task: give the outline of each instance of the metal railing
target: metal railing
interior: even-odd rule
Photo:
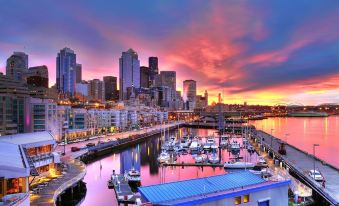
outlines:
[[[58,197],[61,193],[67,189],[72,186],[76,183],[83,179],[86,174],[86,165],[82,162],[80,160],[74,159],[73,160],[69,160],[74,163],[73,164],[77,165],[81,167],[83,167],[83,171],[81,172],[77,175],[71,179],[65,182],[61,185],[60,185],[58,189],[55,190],[53,197],[53,201],[55,206],[57,205],[55,204]]]

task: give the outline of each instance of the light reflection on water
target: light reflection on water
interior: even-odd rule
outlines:
[[[316,156],[337,167],[339,167],[339,156],[337,153],[339,150],[339,123],[338,125],[339,117],[337,116],[331,116],[324,118],[306,118],[284,117],[270,118],[262,120],[252,122],[258,129],[262,129],[270,134],[272,129],[273,135],[283,140],[286,140],[285,134],[289,134],[287,140],[287,142],[313,155],[313,144],[320,144],[320,146],[316,148]]]

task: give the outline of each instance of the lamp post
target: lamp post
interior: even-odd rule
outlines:
[[[314,155],[313,167],[314,171],[313,169],[313,175],[314,177],[313,178],[315,179],[315,147],[317,146],[321,146],[318,144],[313,144],[313,157]]]

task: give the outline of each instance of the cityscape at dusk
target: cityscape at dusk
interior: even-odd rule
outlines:
[[[0,156],[0,206],[116,206],[120,205],[143,206],[219,206],[339,206],[339,42],[339,1],[323,0],[276,1],[248,0],[126,0],[122,1],[86,0],[34,0],[28,1],[0,0]]]
[[[47,65],[49,70],[50,86],[55,83],[56,70],[55,59],[60,48],[68,47],[74,50],[77,55],[77,60],[83,65],[83,78],[87,80],[95,78],[101,79],[106,75],[119,76],[119,58],[122,51],[132,48],[138,53],[141,65],[147,65],[148,56],[159,56],[159,69],[177,71],[177,90],[182,90],[182,80],[193,79],[198,82],[198,93],[203,94],[204,90],[208,90],[211,97],[208,103],[217,102],[217,93],[224,92],[224,103],[243,103],[244,100],[251,104],[263,104],[274,105],[280,103],[300,103],[306,105],[317,105],[323,103],[339,103],[338,78],[338,58],[339,32],[337,26],[339,2],[331,1],[299,1],[292,4],[287,2],[237,1],[173,1],[165,2],[161,1],[139,2],[125,1],[121,2],[85,1],[60,2],[56,4],[47,1],[37,1],[37,3],[11,1],[1,6],[0,11],[4,17],[0,24],[3,28],[0,45],[0,71],[5,72],[5,64],[12,51],[23,51],[30,55],[29,66]],[[11,14],[14,7],[17,15]]]

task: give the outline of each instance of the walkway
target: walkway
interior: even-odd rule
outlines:
[[[86,173],[86,167],[83,163],[78,160],[69,160],[65,163],[68,165],[68,169],[66,174],[65,174],[61,177],[51,181],[40,193],[35,195],[35,194],[31,195],[31,206],[54,206],[57,198],[63,191],[74,185],[84,177]]]
[[[314,160],[313,155],[309,154],[298,149],[293,146],[287,144],[285,147],[287,154],[282,156],[284,160],[298,170],[305,178],[305,180],[315,186],[318,191],[322,192],[326,195],[330,197],[335,205],[339,205],[339,171],[337,168],[333,167],[318,159],[315,160],[316,169],[320,171],[323,175],[326,181],[326,186],[323,190],[321,183],[314,181],[311,177],[307,175],[307,172],[313,168],[313,162]],[[264,145],[270,148],[271,142],[271,138],[272,136],[266,133],[261,131],[257,131],[257,135],[258,135],[260,139],[264,138]],[[272,142],[272,146],[274,151],[278,151],[279,145],[280,140],[274,137],[273,136]]]

